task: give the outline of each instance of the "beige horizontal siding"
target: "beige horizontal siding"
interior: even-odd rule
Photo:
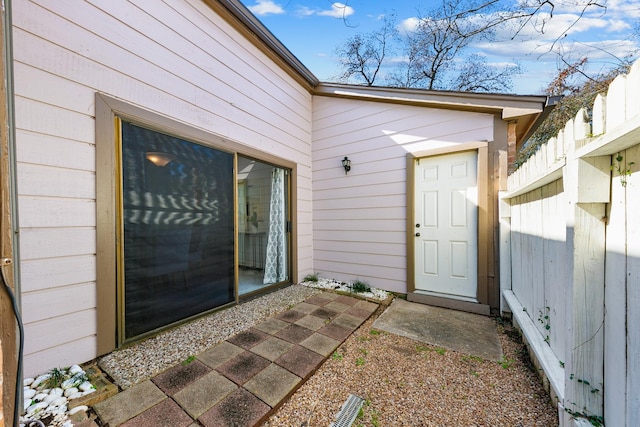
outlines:
[[[13,28],[19,197],[18,203],[21,240],[22,297],[26,324],[25,375],[33,375],[55,367],[88,361],[96,356],[95,293],[96,266],[95,143],[95,93],[100,92],[214,135],[293,161],[297,163],[298,255],[298,274],[312,272],[311,94],[200,0],[143,1],[108,1],[25,0],[13,3]],[[47,314],[37,308],[47,299],[57,306]]]
[[[324,276],[349,281],[356,279],[365,280],[372,286],[397,292],[406,292],[406,217],[407,195],[406,170],[407,154],[474,141],[491,140],[493,133],[493,116],[485,114],[325,97],[314,97],[313,150],[314,269]],[[345,155],[351,160],[352,169],[347,176],[340,162]]]

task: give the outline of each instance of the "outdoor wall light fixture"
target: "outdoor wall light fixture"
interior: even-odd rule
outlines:
[[[342,165],[345,171],[345,174],[346,176],[351,169],[351,162],[346,155],[342,161]]]
[[[165,166],[173,160],[175,159],[175,156],[167,153],[159,152],[146,152],[146,158],[157,166],[161,167]]]

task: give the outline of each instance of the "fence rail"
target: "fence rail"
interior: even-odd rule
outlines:
[[[628,74],[619,76],[610,84],[606,95],[598,95],[591,110],[591,122],[587,121],[587,111],[581,110],[562,130],[508,178],[508,190],[502,194],[500,207],[501,227],[501,282],[503,311],[510,311],[521,328],[536,361],[543,371],[553,397],[557,399],[561,425],[579,425],[602,421],[611,426],[640,425],[640,317],[640,64],[637,60]]]

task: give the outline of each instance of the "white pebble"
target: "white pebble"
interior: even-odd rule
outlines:
[[[50,391],[50,394],[55,394],[59,396],[62,396],[64,392],[65,391],[61,388],[55,388]]]
[[[78,388],[74,387],[69,387],[71,388],[67,388],[64,392],[64,396],[69,397],[69,396],[74,394],[78,392]]]
[[[50,374],[45,374],[37,377],[30,385],[33,388],[37,388],[41,383],[49,378],[50,378]]]
[[[33,404],[33,403],[32,399],[28,398],[24,400],[23,405],[24,408],[27,408]]]
[[[58,398],[59,398],[59,396],[55,394],[48,394],[42,401],[49,404]]]
[[[78,389],[84,392],[85,391],[89,390],[94,388],[94,386],[88,381],[86,381],[84,382],[78,386]]]
[[[50,394],[44,393],[39,393],[34,396],[33,395],[33,400],[36,401],[42,401]]]
[[[69,415],[72,415],[80,411],[87,411],[88,409],[88,407],[84,405],[81,405],[73,408],[69,411]]]
[[[74,365],[72,365],[69,369],[69,373],[73,375],[81,373],[84,373],[83,369],[78,365],[76,364]]]
[[[94,388],[90,388],[92,389],[89,389],[83,392],[82,395],[87,395],[95,392],[97,390]]]
[[[23,379],[23,384],[24,386],[28,386],[32,384],[34,382],[34,378],[27,378]]]
[[[75,386],[76,381],[77,382],[73,377],[62,382],[61,387],[64,390],[69,389]]]
[[[83,396],[85,394],[82,392],[76,392],[68,396],[68,398],[69,400],[74,399],[76,399]]]
[[[58,398],[51,402],[50,405],[53,406],[62,406],[66,404],[68,400],[66,397],[58,397]]]
[[[48,406],[46,403],[42,402],[37,402],[37,403],[30,405],[27,409],[27,414],[34,414],[40,411]]]
[[[30,399],[36,395],[36,390],[29,388],[24,388],[23,394],[24,398],[26,398]]]

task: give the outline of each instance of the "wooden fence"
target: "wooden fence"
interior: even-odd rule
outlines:
[[[561,426],[578,425],[640,426],[640,61],[636,61],[628,75],[618,76],[610,85],[606,94],[597,96],[591,111],[581,110],[566,126],[508,179],[508,190],[502,194],[500,209],[501,223],[501,282],[503,311],[510,312],[522,331],[531,353],[558,408]]]

